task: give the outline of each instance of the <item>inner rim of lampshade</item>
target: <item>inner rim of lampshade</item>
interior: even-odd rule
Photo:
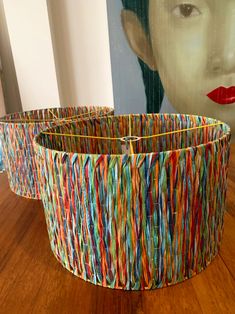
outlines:
[[[51,122],[62,119],[68,119],[75,120],[81,118],[91,118],[94,116],[101,116],[106,115],[110,113],[111,114],[114,108],[102,106],[90,106],[92,105],[87,106],[83,106],[73,107],[66,107],[50,108],[33,110],[29,111],[19,112],[14,113],[5,115],[4,117],[0,118],[0,123],[5,124],[9,124],[9,123],[13,124],[24,123],[28,124],[29,123],[34,123]],[[77,112],[75,115],[75,110]]]
[[[62,152],[83,154],[96,155],[111,155],[136,154],[144,154],[168,151],[187,149],[191,147],[196,147],[221,140],[230,135],[230,126],[215,119],[200,116],[181,114],[134,114],[132,115],[126,115],[110,116],[67,123],[46,130],[38,135],[35,140],[37,144],[47,149]],[[165,133],[184,129],[208,125],[215,124],[217,125],[200,129],[192,130],[171,134]],[[133,152],[128,151],[128,145],[132,141]],[[164,136],[154,137],[147,138],[148,136],[164,133]],[[123,143],[124,138],[129,138],[128,143]],[[131,140],[132,138],[137,140]]]

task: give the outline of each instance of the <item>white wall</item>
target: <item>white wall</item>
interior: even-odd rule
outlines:
[[[96,104],[113,106],[113,95],[109,39],[106,0],[27,0],[3,0],[4,7],[15,66],[23,110],[27,110],[62,105]]]
[[[0,0],[0,48],[1,70],[1,78],[5,105],[6,113],[10,113],[18,111],[22,111],[21,101],[15,68],[12,52],[9,35],[6,21],[4,9],[3,4],[3,0]]]
[[[57,72],[61,101],[64,104],[96,104],[113,106],[113,93],[110,54],[106,0],[48,0],[48,7],[56,62]]]
[[[18,82],[23,110],[29,110],[35,108],[53,107],[58,106],[60,102],[56,74],[53,51],[49,24],[47,6],[46,0],[3,0],[4,7],[9,34]]]

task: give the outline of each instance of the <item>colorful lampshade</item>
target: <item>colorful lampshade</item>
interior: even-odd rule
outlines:
[[[0,173],[4,171],[3,154],[2,147],[2,143],[1,138],[0,136]]]
[[[227,181],[230,139],[230,128],[221,122],[210,118],[180,114],[145,114],[139,115],[106,117],[90,120],[74,122],[48,129],[36,137],[34,142],[38,163],[44,209],[52,251],[57,259],[64,267],[77,276],[94,284],[116,289],[139,290],[158,288],[178,283],[197,274],[207,267],[218,253],[222,237]]]
[[[34,199],[40,199],[40,191],[38,181],[38,175],[37,171],[34,151],[32,143],[34,136],[45,128],[70,120],[74,120],[85,119],[90,117],[112,113],[112,108],[108,107],[83,106],[79,107],[60,108],[52,109],[45,109],[11,114],[6,116],[0,120],[0,132],[3,145],[5,160],[5,165],[8,176],[10,187],[12,191],[21,196]]]

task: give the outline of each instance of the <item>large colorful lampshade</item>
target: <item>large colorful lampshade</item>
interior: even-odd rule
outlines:
[[[56,258],[64,267],[77,276],[94,284],[105,287],[129,290],[142,290],[163,287],[178,283],[195,275],[204,270],[218,253],[222,237],[228,169],[230,138],[230,128],[222,122],[206,117],[187,115],[154,114],[146,115],[139,115],[106,117],[90,120],[74,122],[48,129],[36,137],[34,141],[38,163],[46,221],[52,250]]]
[[[0,173],[4,171],[3,154],[2,145],[1,136],[0,138]]]
[[[34,199],[40,199],[40,191],[38,181],[38,175],[37,171],[34,151],[32,143],[34,136],[40,132],[43,129],[56,124],[61,123],[65,120],[77,120],[95,116],[108,114],[114,111],[109,107],[82,106],[80,107],[58,108],[54,109],[45,109],[11,114],[6,116],[0,120],[0,132],[4,151],[5,161],[5,166],[7,171],[10,187],[12,191],[21,196]]]

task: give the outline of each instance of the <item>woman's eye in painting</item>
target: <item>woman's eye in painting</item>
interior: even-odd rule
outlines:
[[[197,16],[201,14],[201,13],[198,8],[191,4],[180,4],[175,7],[172,12],[176,17],[183,18],[188,18]]]

